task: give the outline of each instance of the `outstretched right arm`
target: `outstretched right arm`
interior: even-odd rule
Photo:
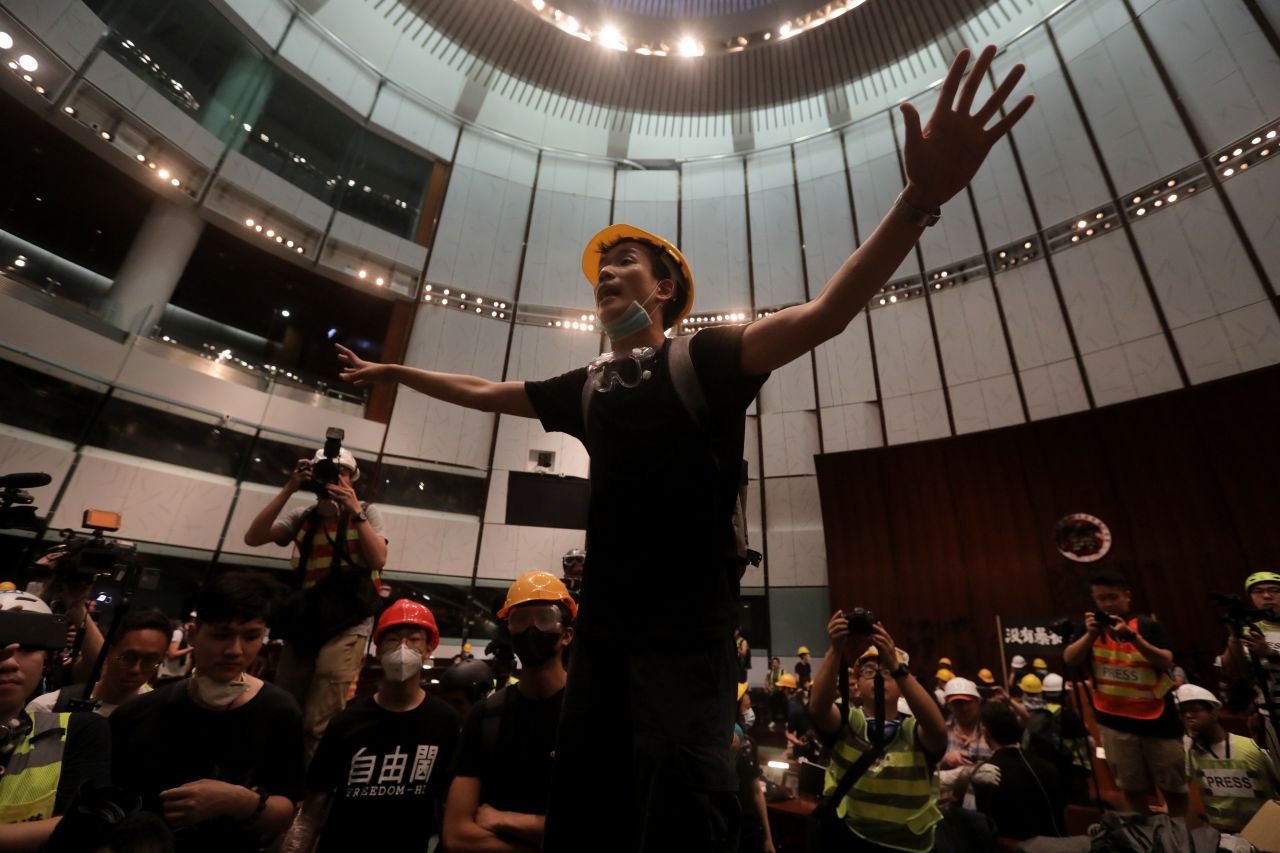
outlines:
[[[476,410],[533,418],[538,417],[525,391],[523,382],[515,381],[497,382],[473,376],[434,372],[392,364],[381,364],[365,361],[343,345],[336,345],[342,366],[341,378],[359,386],[381,382],[395,382],[437,399]]]

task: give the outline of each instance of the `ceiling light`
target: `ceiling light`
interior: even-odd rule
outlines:
[[[383,277],[380,276],[376,278],[375,283],[378,286],[383,286],[385,282]]]
[[[291,316],[291,312],[287,309],[281,309],[280,314],[283,318],[288,318]]]
[[[68,105],[63,108],[64,112],[68,115],[73,117],[76,115],[76,111],[74,107]]]
[[[545,0],[532,0],[532,5],[535,10],[540,12],[543,11],[546,5]]]
[[[891,295],[888,300],[892,303],[896,303],[897,299],[897,295]]]
[[[783,39],[789,38],[793,33],[792,25],[788,22],[781,25],[779,29],[779,37]]]
[[[273,229],[268,229],[265,233],[266,237],[270,238],[275,236],[275,233]]]
[[[275,237],[275,242],[279,243],[283,243],[283,238],[280,234]]]
[[[254,226],[255,231],[260,233],[263,229],[262,225],[259,224]]]
[[[171,185],[175,187],[179,187],[180,183],[179,179],[175,177],[170,180]]]
[[[250,132],[252,129],[251,125],[248,123],[244,123],[242,126],[245,132]]]
[[[13,47],[13,40],[10,34],[0,30],[0,49],[7,50]]]
[[[1168,201],[1171,203],[1176,202],[1176,201],[1178,197],[1176,193],[1174,194],[1170,194],[1168,197]]]
[[[1232,156],[1240,156],[1243,152],[1242,148],[1237,148],[1232,151]]]
[[[1081,220],[1076,223],[1076,228],[1082,229],[1087,226],[1087,222],[1085,220]]]
[[[687,36],[682,38],[679,44],[679,50],[681,55],[689,57],[701,56],[703,52],[698,42],[691,37]]]
[[[294,241],[290,239],[286,241],[286,247],[290,248],[294,248]]]
[[[30,72],[34,72],[38,69],[39,64],[35,58],[28,54],[22,54],[18,60],[18,65],[25,71]]]
[[[166,180],[171,176],[168,170],[163,168],[158,171],[158,175],[161,179]]]
[[[1229,177],[1234,174],[1234,169],[1228,168],[1223,171],[1223,177]]]
[[[295,251],[299,254],[303,254],[305,249],[301,246],[297,246]]]
[[[138,154],[137,153],[136,158],[139,162],[145,162],[146,158],[144,154]]]
[[[1136,214],[1140,216],[1145,215],[1146,211],[1146,209],[1141,207],[1137,209]]]
[[[612,49],[621,50],[626,50],[626,45],[622,38],[621,34],[617,28],[613,26],[606,26],[601,31],[599,35],[599,40],[603,45]]]
[[[444,288],[442,292],[443,292],[443,295],[447,296],[451,295],[451,292],[449,288]]]
[[[26,259],[21,257],[15,259],[14,264],[15,267],[25,267],[26,263]]]
[[[571,33],[577,32],[580,26],[576,19],[572,16],[569,16],[566,20],[563,25],[566,30]]]

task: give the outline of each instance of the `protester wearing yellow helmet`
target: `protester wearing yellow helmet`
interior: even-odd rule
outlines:
[[[954,672],[949,668],[950,663],[939,668],[935,674],[934,695],[940,707],[945,707],[945,697],[944,693],[946,684],[955,678]],[[941,661],[950,659],[944,658],[939,661],[941,666]]]
[[[673,243],[641,228],[617,223],[589,239],[582,256],[582,271],[592,290],[596,321],[609,339],[608,352],[577,370],[541,382],[502,382],[366,362],[341,346],[342,379],[358,384],[397,381],[435,398],[483,411],[538,419],[545,431],[566,433],[582,441],[592,461],[581,613],[556,758],[557,771],[546,846],[559,852],[598,848],[603,837],[644,838],[646,846],[716,849],[725,843],[704,834],[737,820],[721,796],[737,788],[727,749],[732,733],[736,662],[730,637],[738,618],[739,579],[749,552],[737,526],[746,412],[770,374],[839,335],[892,276],[948,200],[965,189],[993,145],[1031,105],[1026,98],[987,130],[986,125],[1011,92],[1021,68],[979,108],[970,104],[997,51],[990,45],[974,64],[963,92],[959,89],[971,56],[962,51],[948,73],[926,136],[914,106],[903,104],[905,188],[889,214],[813,300],[775,312],[746,325],[720,325],[681,335],[696,292],[689,261]],[[614,743],[613,785],[599,785],[595,771],[601,743]],[[682,684],[682,702],[661,701],[673,682]],[[618,790],[632,792],[634,809],[617,809]],[[678,593],[667,594],[666,578],[679,578]],[[630,734],[630,745],[616,744],[621,732]]]
[[[812,680],[812,671],[810,659],[810,651],[807,646],[801,645],[797,652],[799,659],[795,666],[795,671],[797,683],[800,689],[804,690],[808,688]]]
[[[1280,739],[1276,719],[1280,711],[1280,572],[1265,570],[1252,573],[1246,578],[1244,586],[1252,608],[1268,614],[1249,622],[1241,633],[1232,635],[1222,656],[1223,668],[1228,677],[1247,681],[1254,686],[1255,706],[1262,723],[1265,744],[1271,756],[1280,756]]]
[[[522,668],[518,683],[499,690],[474,706],[463,728],[446,807],[442,834],[443,846],[451,850],[539,848],[543,839],[557,729],[568,679],[562,655],[574,638],[574,622],[578,606],[561,579],[547,571],[529,571],[513,583],[497,615],[504,623]]]

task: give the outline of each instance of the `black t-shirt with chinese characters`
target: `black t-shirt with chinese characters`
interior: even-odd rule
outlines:
[[[380,846],[390,849],[415,849],[437,830],[438,804],[442,805],[450,779],[449,770],[459,737],[456,712],[441,700],[427,697],[413,710],[398,712],[382,708],[371,695],[353,703],[330,720],[306,775],[307,790],[332,794],[330,809],[319,839],[318,852],[357,850],[367,844],[372,830]]]
[[[302,797],[304,753],[301,714],[293,696],[269,683],[263,684],[258,694],[241,706],[227,711],[213,711],[197,705],[188,694],[189,682],[183,679],[126,702],[109,717],[112,736],[112,780],[116,785],[141,796],[144,809],[164,817],[160,793],[205,778],[251,788],[260,787],[270,795],[285,796],[297,803]],[[220,818],[193,826],[174,828],[175,849],[184,853],[191,851],[242,851],[255,853],[262,848],[261,838],[232,818]]]
[[[502,710],[494,749],[486,749],[483,732],[486,709],[486,702],[477,703],[464,723],[452,775],[481,779],[481,802],[500,810],[542,815],[547,812],[557,729],[564,693],[563,689],[545,699],[535,700],[525,697],[515,685],[501,690]]]
[[[1095,716],[1098,723],[1114,730],[1136,735],[1166,738],[1181,738],[1185,732],[1174,701],[1174,691],[1170,690],[1164,697],[1164,709],[1160,717],[1154,719],[1146,720],[1111,714],[1095,710]],[[1173,649],[1171,638],[1161,623],[1151,617],[1139,615],[1137,619],[1138,634],[1149,643],[1157,648],[1169,650]]]
[[[678,398],[668,369],[669,340],[648,366],[652,376],[635,387],[592,394],[588,429],[584,429],[581,407],[586,367],[541,382],[526,382],[525,390],[545,430],[566,433],[582,440],[591,458],[591,490],[579,630],[628,637],[727,634],[737,619],[738,567],[731,558],[734,540],[731,522],[740,480],[746,410],[768,376],[744,376],[740,366],[743,326],[703,329],[691,340],[690,353],[709,411],[705,430],[698,428]]]

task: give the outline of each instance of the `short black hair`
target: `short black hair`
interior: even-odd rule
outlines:
[[[650,261],[652,271],[657,281],[671,279],[676,285],[674,297],[663,304],[662,320],[665,328],[671,328],[678,320],[688,299],[688,284],[684,279],[683,272],[675,260],[664,248],[653,242],[642,238],[624,237],[607,243],[602,241],[597,248],[601,257],[623,243],[633,243],[643,247]]]
[[[258,619],[269,620],[277,595],[279,586],[261,575],[243,571],[226,571],[210,579],[200,591],[196,600],[197,622],[202,624],[246,622]]]
[[[162,612],[156,609],[147,609],[129,613],[121,625],[120,636],[132,631],[147,630],[156,630],[162,632],[167,638],[171,635],[173,628],[172,621]]]
[[[1122,590],[1129,591],[1130,587],[1129,583],[1125,575],[1118,571],[1114,570],[1102,570],[1095,573],[1090,577],[1089,582],[1091,586],[1100,586],[1117,588]]]
[[[988,700],[983,705],[981,711],[981,724],[993,742],[1002,746],[1013,745],[1022,741],[1023,725],[1016,712],[1008,703],[998,700]]]

